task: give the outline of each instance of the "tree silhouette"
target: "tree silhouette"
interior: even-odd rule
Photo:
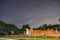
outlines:
[[[3,31],[4,31],[5,34],[11,34],[11,31],[14,31],[14,34],[18,34],[19,32],[18,28],[14,25],[12,24],[7,24],[2,21],[0,21],[0,26],[1,26]]]
[[[26,32],[26,29],[30,29],[29,25],[27,24],[25,25],[23,25],[22,28],[23,33]]]

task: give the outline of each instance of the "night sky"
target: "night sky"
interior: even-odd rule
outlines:
[[[6,23],[10,23],[15,25],[20,28],[21,27],[23,26],[21,25],[28,24],[31,26],[29,27],[37,27],[43,24],[58,24],[58,20],[60,13],[59,15],[60,11],[60,7],[59,9],[60,5],[59,6],[60,2],[59,0],[0,0],[0,20],[4,21]]]

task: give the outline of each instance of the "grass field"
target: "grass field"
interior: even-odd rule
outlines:
[[[4,36],[0,37],[1,38],[5,38],[18,40],[60,40],[59,38],[49,38],[39,37],[35,37],[23,36],[14,35],[10,35],[8,36]]]

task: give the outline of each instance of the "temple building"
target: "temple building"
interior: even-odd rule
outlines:
[[[32,28],[30,29],[26,29],[26,35],[33,36],[56,36],[60,35],[60,34],[53,30],[48,30],[50,29],[46,30],[33,30]]]

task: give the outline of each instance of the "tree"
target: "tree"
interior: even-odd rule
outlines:
[[[43,25],[36,28],[32,28],[35,30],[47,30],[47,24],[43,24]]]
[[[15,25],[11,24],[6,24],[6,29],[10,31],[9,32],[10,34],[12,30],[14,33],[14,34],[18,34],[19,32],[19,30]]]
[[[0,26],[2,26],[6,24],[4,22],[0,20]]]
[[[47,28],[49,29],[53,29],[52,25],[50,23]]]
[[[11,30],[12,32],[13,30],[14,34],[18,34],[19,32],[18,28],[14,25],[12,24],[7,24],[2,21],[0,21],[0,25],[4,31],[5,34],[11,34]]]
[[[43,24],[43,26],[42,24],[43,30],[47,30],[47,24]]]
[[[59,20],[59,25],[60,23],[60,18]]]
[[[25,25],[23,25],[22,28],[23,33],[26,32],[26,29],[30,29],[29,25],[27,24]]]
[[[0,20],[0,25],[1,29],[0,27],[0,33],[2,31],[3,34],[5,34],[5,30],[4,30],[6,26],[6,22],[5,24],[4,22]]]

